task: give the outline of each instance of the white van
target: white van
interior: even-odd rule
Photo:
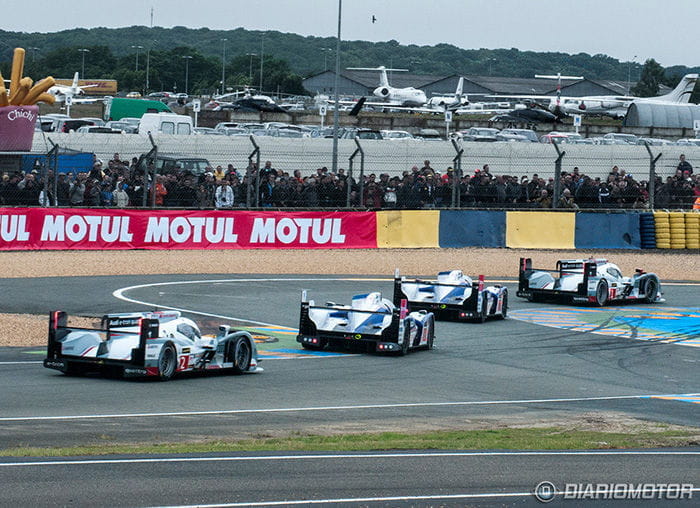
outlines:
[[[141,134],[153,133],[189,135],[193,133],[193,125],[191,117],[184,115],[179,115],[172,113],[145,113],[140,119],[138,132]]]

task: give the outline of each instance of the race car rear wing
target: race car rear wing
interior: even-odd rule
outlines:
[[[527,296],[531,294],[536,293],[551,295],[579,295],[583,296],[587,295],[588,282],[591,277],[595,277],[597,273],[597,264],[606,260],[589,259],[591,260],[561,260],[557,261],[555,270],[548,269],[532,268],[532,262],[531,258],[520,258],[518,296]],[[556,289],[530,288],[529,282],[531,275],[536,272],[545,272],[557,274],[557,279],[561,279],[564,276],[572,274],[582,274],[583,278],[582,283],[578,284],[577,291],[568,291]]]
[[[392,310],[391,315],[391,322],[389,326],[382,329],[378,334],[366,333],[356,333],[351,330],[346,331],[318,330],[316,323],[310,318],[310,311],[314,309],[324,310],[330,312],[341,312],[351,314],[360,314],[384,316],[390,315],[386,312],[379,312],[375,311],[314,305],[313,301],[308,300],[306,291],[304,289],[302,296],[300,315],[298,340],[304,337],[313,337],[331,339],[337,339],[352,338],[358,340],[367,340],[387,342],[396,342],[402,330],[403,320],[408,313],[406,300],[402,300],[402,305]]]
[[[423,310],[428,310],[432,312],[436,312],[435,304],[412,300],[410,300],[408,296],[404,291],[402,285],[403,283],[424,284],[432,286],[447,287],[463,287],[457,284],[434,281],[429,281],[416,278],[411,279],[401,276],[397,268],[394,275],[393,302],[398,308],[402,300],[407,300],[410,311]],[[468,298],[457,304],[444,304],[443,308],[453,308],[470,310],[475,312],[480,308],[481,302],[481,292],[484,288],[485,280],[484,275],[479,275],[476,281],[472,280],[472,290]]]
[[[59,363],[64,358],[85,363],[130,365],[144,367],[145,359],[146,341],[150,338],[157,338],[159,334],[159,323],[158,319],[138,318],[121,319],[117,320],[107,315],[102,318],[102,328],[98,329],[71,327],[67,326],[67,313],[62,311],[52,311],[49,316],[49,327],[46,366],[47,362]],[[122,336],[130,334],[139,336],[138,347],[133,349],[129,360],[123,360],[100,357],[75,356],[66,354],[62,351],[62,343],[72,332],[81,332],[92,333],[99,337],[103,343],[107,343],[112,338],[112,334],[118,334]],[[123,327],[135,327],[138,332],[126,332]]]

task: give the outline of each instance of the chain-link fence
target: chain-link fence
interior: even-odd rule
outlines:
[[[47,153],[55,146],[93,154],[101,166],[67,173],[59,167],[40,166],[33,178],[41,196],[25,192],[27,175],[5,171],[0,194],[2,205],[48,206],[76,206],[80,201],[56,195],[64,184],[79,179],[92,197],[82,199],[82,206],[123,206],[124,199],[117,200],[114,195],[125,189],[129,206],[210,207],[399,208],[468,207],[533,208],[692,208],[700,193],[700,183],[691,166],[700,163],[700,146],[597,145],[525,143],[492,143],[421,140],[338,140],[338,169],[333,173],[333,139],[315,138],[292,139],[262,136],[147,136],[128,134],[36,133],[33,148],[34,153]],[[656,178],[650,180],[652,163]],[[124,164],[114,162],[115,153]],[[227,200],[216,199],[223,193]]]

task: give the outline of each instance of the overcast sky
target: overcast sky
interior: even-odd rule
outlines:
[[[678,65],[700,66],[700,0],[358,0],[343,0],[341,38],[352,40],[386,41],[394,39],[403,44],[433,45],[439,43],[449,43],[462,48],[517,48],[521,50],[603,53],[624,61],[635,59],[638,63],[652,57],[665,66]],[[150,24],[151,6],[154,11],[154,25],[168,27],[179,25],[193,28],[271,30],[318,36],[336,36],[338,0],[120,0],[113,2],[94,0],[69,0],[65,2],[40,0],[30,3],[32,9],[18,9],[22,13],[15,16],[4,15],[0,27],[7,31],[50,32],[78,27],[118,27]],[[11,2],[3,3],[7,14]],[[371,16],[376,16],[376,23],[372,23]]]

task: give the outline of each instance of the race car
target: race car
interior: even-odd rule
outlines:
[[[629,301],[651,303],[664,302],[659,279],[656,274],[637,269],[632,277],[624,277],[618,267],[604,259],[577,259],[557,261],[556,270],[534,269],[530,258],[520,258],[519,285],[517,296],[526,298],[530,301],[557,300],[568,302],[590,303],[600,306],[613,302]]]
[[[340,305],[329,301],[325,306],[316,306],[313,300],[308,301],[306,291],[302,291],[299,331],[297,341],[306,349],[321,350],[328,346],[346,349],[363,349],[369,352],[406,354],[411,349],[432,349],[434,340],[434,315],[425,311],[409,312],[405,300],[397,307],[378,292],[357,295],[353,297],[350,305]]]
[[[49,332],[47,356],[43,363],[45,367],[62,371],[67,374],[77,374],[97,370],[114,375],[127,377],[142,376],[156,377],[165,381],[179,373],[186,372],[227,369],[236,374],[261,371],[255,342],[249,332],[232,330],[229,325],[219,325],[218,335],[202,335],[196,322],[181,316],[180,311],[164,311],[109,314],[103,316],[100,329],[77,328],[67,327],[67,313],[60,311],[52,311],[49,317]]]
[[[426,310],[434,313],[436,319],[464,321],[469,320],[483,323],[488,318],[494,317],[503,320],[507,316],[508,300],[508,293],[507,288],[497,285],[485,287],[483,274],[475,282],[460,270],[438,272],[436,280],[408,279],[401,277],[397,268],[394,278],[394,305],[406,298],[410,310]]]

